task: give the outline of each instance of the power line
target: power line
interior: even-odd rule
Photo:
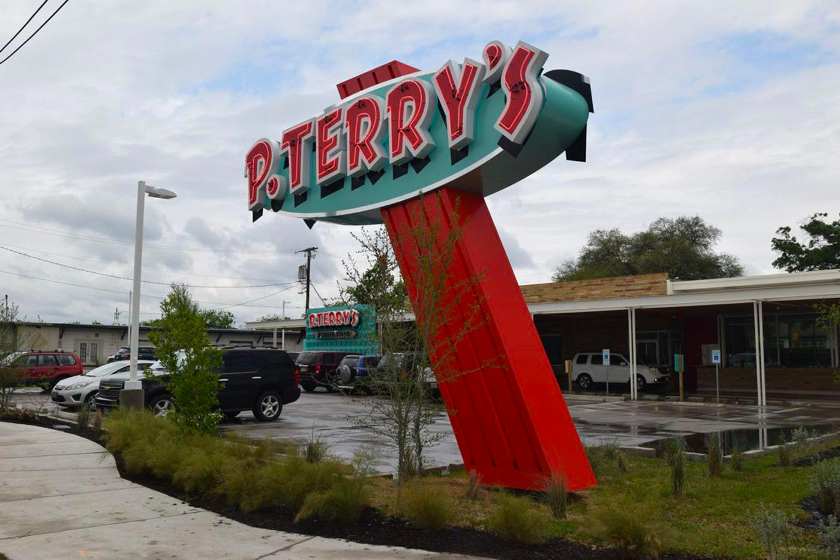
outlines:
[[[13,245],[5,245],[9,248],[30,253],[39,256],[49,256],[68,257],[68,252],[55,252],[45,251],[38,249],[32,249],[28,247]],[[190,272],[188,276],[193,277],[211,278],[219,280],[254,281],[259,281],[270,282],[266,279],[253,277],[248,278],[242,277],[229,277],[216,275],[202,274],[194,272]],[[94,256],[92,254],[83,256],[73,255],[74,260],[79,260],[101,264],[103,258]]]
[[[0,49],[1,54],[18,36],[24,29],[40,11],[49,0],[44,0],[41,4],[35,11],[9,40]]]
[[[69,0],[65,0],[34,32],[6,57],[0,61],[0,65],[1,65],[11,58],[15,54],[33,38],[62,8],[66,5]]]
[[[67,232],[62,230],[50,228],[39,228],[26,224],[6,219],[4,219],[0,226],[11,229],[22,229],[65,238],[121,247],[132,247],[131,243],[126,241],[121,241],[114,239],[98,236],[90,236]],[[159,243],[154,241],[144,241],[144,252],[149,251],[172,252],[192,254],[198,252],[209,253],[207,254],[218,255],[218,251],[204,247],[199,247],[181,248]],[[265,256],[265,251],[247,251],[237,250],[237,254],[242,255],[246,255]]]
[[[0,245],[0,249],[15,254],[46,263],[69,269],[114,279],[132,281],[131,277],[123,276],[91,270],[63,263],[40,257],[4,246]],[[244,285],[234,286],[212,285],[184,284],[188,287],[193,288],[216,289],[247,289],[295,285],[296,281],[289,283],[275,283],[255,285]],[[166,282],[146,280],[141,280],[144,284],[170,286],[173,282]]]
[[[114,290],[69,282],[4,270],[0,270],[0,274],[4,274],[26,279],[48,282],[71,287],[96,291],[118,295],[124,297],[130,293],[126,290]],[[283,306],[277,305],[248,305],[249,303],[274,296],[293,287],[293,285],[282,290],[251,300],[237,304],[232,304],[220,302],[214,302],[203,300],[193,300],[197,303],[204,305],[224,306],[224,308],[243,307],[283,309]],[[166,296],[149,294],[141,294],[141,297],[149,299],[162,300],[166,299]],[[300,308],[300,306],[285,306],[287,307]]]
[[[323,306],[325,306],[327,305],[325,300],[324,299],[318,291],[316,287],[313,282],[313,284],[311,284],[311,286],[321,301]]]

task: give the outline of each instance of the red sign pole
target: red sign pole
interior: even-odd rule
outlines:
[[[551,476],[561,476],[570,491],[592,487],[596,481],[498,234],[482,195],[445,187],[381,210],[414,310],[425,309],[422,298],[429,297],[418,289],[418,258],[430,247],[429,239],[419,243],[418,232],[433,236],[432,245],[439,247],[454,242],[454,250],[447,270],[431,271],[435,274],[445,274],[444,293],[436,296],[438,300],[455,304],[454,309],[479,309],[480,320],[453,340],[459,317],[455,316],[436,323],[438,332],[432,333],[429,354],[432,367],[437,371],[452,370],[464,375],[438,375],[438,383],[467,469],[476,471],[484,484],[540,491]],[[450,363],[441,364],[442,345],[457,343],[457,351],[448,353]],[[418,313],[417,320],[420,325],[425,318]]]

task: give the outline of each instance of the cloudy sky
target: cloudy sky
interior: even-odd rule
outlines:
[[[252,225],[246,208],[243,155],[257,137],[278,137],[281,130],[337,101],[336,83],[394,58],[423,69],[438,69],[447,59],[479,58],[485,42],[526,40],[550,53],[546,67],[578,70],[591,78],[596,113],[590,119],[588,163],[559,160],[517,185],[488,199],[520,283],[548,281],[555,266],[576,254],[591,229],[615,227],[637,232],[659,216],[699,215],[724,231],[719,249],[737,255],[750,274],[772,273],[769,241],[778,226],[797,223],[815,211],[840,211],[840,5],[836,2],[643,2],[479,1],[427,0],[423,2],[131,1],[73,0],[25,47],[0,67],[0,245],[42,260],[0,250],[0,297],[7,293],[28,317],[54,321],[113,321],[115,308],[126,322],[131,270],[136,184],[141,179],[179,192],[173,201],[148,200],[146,210],[144,281],[142,308],[144,320],[155,316],[167,282],[187,282],[204,305],[232,310],[240,322],[279,312],[285,299],[287,315],[301,314],[304,299],[294,281],[302,258],[293,251],[315,244],[321,249],[312,269],[316,288],[325,299],[336,294],[342,257],[354,249],[350,227],[320,223],[310,232],[301,221],[270,214]],[[6,43],[41,0],[4,0],[0,6],[0,44]],[[61,2],[50,0],[33,23],[32,30]],[[50,264],[44,259],[117,277],[108,277]]]

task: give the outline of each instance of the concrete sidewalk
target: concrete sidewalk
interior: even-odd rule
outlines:
[[[0,422],[0,552],[12,560],[118,559],[191,560],[240,559],[246,560],[363,559],[379,560],[402,559],[463,559],[468,557],[399,548],[365,545],[338,540],[252,528],[122,479],[118,472],[113,458],[104,448],[84,438],[50,429]]]

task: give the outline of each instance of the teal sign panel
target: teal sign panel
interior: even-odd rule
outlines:
[[[353,305],[351,306],[335,306],[309,309],[306,318],[307,323],[304,341],[304,351],[327,351],[366,354],[379,354],[376,321],[376,315],[374,309],[367,305]]]

